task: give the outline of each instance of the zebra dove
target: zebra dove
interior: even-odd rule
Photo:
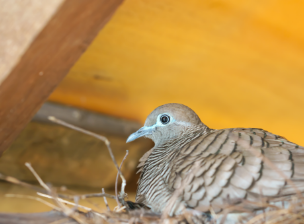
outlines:
[[[218,213],[227,204],[237,204],[244,199],[255,202],[260,202],[261,198],[278,199],[295,194],[297,190],[304,192],[304,148],[289,141],[284,138],[261,129],[253,128],[236,128],[216,130],[208,128],[200,119],[195,112],[186,106],[172,103],[160,106],[153,111],[147,118],[144,126],[129,136],[127,143],[143,136],[154,140],[155,146],[140,159],[139,169],[140,175],[136,197],[136,202],[144,204],[156,212],[161,212],[166,208],[176,189],[183,188],[180,194],[176,199],[173,214],[178,214],[185,208],[195,209],[199,208],[203,211],[207,211],[211,208]],[[255,204],[247,204],[247,209],[256,210],[262,206]],[[294,186],[290,185],[287,178],[293,182]],[[184,187],[183,185],[184,181],[188,181]]]

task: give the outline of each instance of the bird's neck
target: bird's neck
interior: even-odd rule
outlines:
[[[162,136],[155,141],[154,142],[155,144],[154,149],[163,150],[167,151],[171,149],[175,150],[185,143],[187,143],[188,138],[190,140],[200,135],[209,133],[212,129],[209,128],[205,125],[201,123],[201,124],[193,126],[186,127],[180,132],[176,136],[169,138],[165,138],[165,136]]]
[[[153,148],[151,153],[147,159],[145,163],[146,166],[150,166],[149,169],[155,169],[160,170],[165,167],[167,167],[168,163],[172,162],[179,153],[181,149],[195,139],[202,135],[209,133],[213,129],[209,129],[207,126],[203,125],[205,126],[195,126],[190,129],[186,130],[188,131],[183,132],[183,134],[176,138],[166,139],[162,141],[157,142]]]
[[[206,134],[211,130],[206,126],[198,127],[188,131],[183,135],[178,138],[167,139],[167,141],[160,142],[154,146],[151,153],[148,157],[144,163],[140,179],[138,183],[138,187],[136,201],[139,201],[140,195],[144,196],[145,200],[143,201],[148,205],[155,204],[158,200],[153,196],[155,193],[155,186],[163,186],[164,190],[158,197],[168,198],[171,193],[170,186],[168,186],[169,181],[173,168],[175,159],[178,155],[180,151],[184,146],[188,144],[194,139],[202,135]]]

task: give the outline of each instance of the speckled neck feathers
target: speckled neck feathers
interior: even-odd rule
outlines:
[[[177,158],[182,148],[200,136],[201,136],[211,131],[207,126],[201,124],[197,125],[185,128],[184,133],[181,133],[182,138],[174,138],[168,137],[162,138],[162,141],[157,142],[155,146],[142,157],[138,166],[139,170],[137,171],[142,173],[138,182],[138,186],[136,200],[137,201],[145,204],[150,207],[155,210],[153,211],[160,212],[166,204],[162,202],[165,198],[169,199],[172,193],[172,186],[169,186],[170,179],[171,173],[178,164],[170,163]],[[168,189],[165,191],[161,191],[157,192],[155,191],[160,188]]]

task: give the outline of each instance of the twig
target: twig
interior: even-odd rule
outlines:
[[[116,207],[115,208],[114,210],[117,212],[119,212],[127,208],[124,206],[120,208]]]
[[[92,194],[76,195],[77,196],[81,199],[83,199],[95,197],[105,197],[115,199],[116,197],[117,196],[105,193],[92,193]],[[63,195],[64,197],[59,196],[62,198],[72,199],[76,196],[73,196]]]
[[[117,191],[118,179],[119,173],[117,173],[115,184],[115,189],[116,201],[119,208],[120,208],[120,203],[118,197],[118,189]],[[120,165],[120,170],[121,170],[123,163],[128,155],[128,150],[126,150],[126,153]],[[122,189],[124,189],[125,186],[122,185]],[[124,195],[121,196],[124,197]]]
[[[51,190],[43,181],[32,167],[30,163],[25,163],[25,164],[36,178],[41,186],[46,190],[49,192],[51,192]]]
[[[89,204],[94,206],[97,210],[99,212],[101,212],[102,211],[98,204],[94,202],[93,202],[87,198],[80,198],[83,196],[81,195],[76,195],[79,194],[71,190],[66,188],[65,186],[61,186],[60,189],[60,191],[68,192],[67,193],[72,196],[68,196],[71,198],[73,197],[74,198],[82,199],[89,203]],[[57,193],[58,197],[62,198],[66,198],[65,197],[61,197],[60,194]],[[74,200],[75,202],[75,199]],[[93,211],[93,208],[92,209]]]
[[[103,218],[104,219],[105,219],[107,218],[103,215],[99,213],[92,210],[91,208],[77,204],[73,203],[69,201],[63,200],[65,199],[58,198],[58,200],[64,203],[71,205],[76,206],[80,208],[85,209],[85,210],[93,212],[94,214]],[[53,197],[49,195],[45,194],[44,194],[37,192],[38,195],[42,197],[53,199]]]
[[[117,169],[118,172],[122,180],[122,186],[121,193],[123,196],[125,192],[124,192],[126,184],[126,181],[117,163],[112,151],[109,140],[105,137],[92,132],[86,130],[75,126],[63,121],[56,118],[52,116],[49,116],[48,119],[53,122],[78,131],[96,138],[104,142],[105,143],[107,147],[112,160]]]
[[[106,197],[103,197],[104,201],[108,211],[111,211],[107,201]],[[105,193],[104,188],[102,188],[102,193],[106,194]]]
[[[79,206],[77,207],[84,209],[88,211],[90,211],[93,209],[77,204],[73,203],[69,201],[59,198],[58,199],[59,201],[64,203],[67,204],[75,206]],[[37,193],[39,196],[51,199],[53,199],[53,197],[49,195],[37,192]]]
[[[25,182],[21,181],[14,177],[8,176],[6,176],[0,173],[0,180],[3,180],[13,184],[19,185],[24,187],[32,189],[32,190],[44,193],[48,193],[47,192],[45,189],[38,187],[34,185],[29,184]]]
[[[36,178],[42,187],[47,191],[49,195],[51,195],[53,200],[58,207],[59,207],[61,212],[62,212],[67,216],[71,217],[72,218],[78,222],[82,224],[83,224],[87,223],[80,217],[78,213],[74,213],[76,212],[72,209],[71,209],[65,205],[60,201],[59,200],[55,193],[47,186],[36,172],[32,167],[30,163],[25,163],[25,165],[29,168],[32,173]]]
[[[35,186],[19,180],[16,178],[10,176],[6,176],[0,173],[0,180],[3,180],[8,182],[14,184],[29,188],[37,192],[44,194],[48,193],[48,191],[40,187]],[[100,193],[94,193],[90,194],[78,195],[73,196],[62,194],[57,194],[60,198],[71,199],[73,200],[75,196],[80,197],[78,198],[83,199],[95,197],[105,197],[113,199],[116,199],[116,196],[114,195],[109,194],[105,193],[106,194]]]
[[[273,211],[269,211],[267,212],[267,216],[270,216],[274,214],[275,215],[278,217],[280,217],[280,215],[284,215],[289,213],[288,209],[284,209],[277,211],[278,210]],[[262,213],[258,215],[257,215],[248,221],[247,224],[252,224],[257,222],[258,221],[263,219],[264,218],[264,214]]]

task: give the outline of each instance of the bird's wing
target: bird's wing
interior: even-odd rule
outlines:
[[[300,191],[304,191],[304,148],[288,141],[284,138],[270,133],[261,129],[247,129],[237,128],[231,129],[215,130],[208,134],[198,137],[189,144],[183,147],[175,159],[172,173],[168,185],[176,189],[180,187],[187,176],[189,176],[190,172],[194,172],[193,178],[188,185],[184,188],[183,195],[184,200],[189,207],[209,207],[210,205],[215,209],[228,202],[233,203],[245,198],[249,200],[256,201],[260,200],[261,196],[272,197],[277,197],[296,193],[295,188],[286,183],[285,177],[290,178],[295,184]],[[265,156],[271,163],[263,162],[261,155]],[[199,166],[194,167],[195,163],[199,163]],[[272,163],[277,168],[273,170]]]

